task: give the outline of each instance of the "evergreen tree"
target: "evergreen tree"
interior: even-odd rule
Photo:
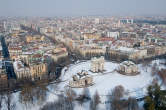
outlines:
[[[144,106],[145,110],[166,110],[166,96],[165,98],[166,94],[165,91],[163,91],[161,90],[159,85],[157,84],[155,84],[148,87],[148,96],[145,97],[145,101]]]

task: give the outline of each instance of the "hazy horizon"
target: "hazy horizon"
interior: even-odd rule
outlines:
[[[77,16],[96,15],[102,15],[121,16],[131,16],[152,15],[156,15],[165,16],[166,14],[166,8],[164,5],[166,4],[166,0],[122,0],[124,1],[118,0],[2,0],[4,1],[0,1],[0,16],[43,16],[43,17],[47,16],[51,17],[56,16]]]

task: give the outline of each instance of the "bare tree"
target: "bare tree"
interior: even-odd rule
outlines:
[[[124,87],[120,85],[118,86],[117,86],[113,89],[111,97],[110,96],[111,102],[111,106],[110,104],[111,108],[110,106],[111,110],[124,110],[121,108],[123,108],[125,104],[126,106],[126,102],[122,101],[121,99],[123,96],[125,92],[124,88],[122,88]]]
[[[0,110],[1,110],[2,106],[3,96],[3,94],[0,94]]]
[[[126,109],[128,105],[128,104],[126,100],[114,99],[113,99],[111,103],[111,110],[126,110]]]
[[[90,100],[90,93],[88,88],[84,88],[81,95],[77,98],[76,99],[79,103],[81,105],[85,102]]]
[[[88,88],[84,88],[83,91],[83,93],[84,97],[88,99],[89,97],[90,99],[90,92]]]
[[[139,107],[136,99],[134,98],[129,97],[128,100],[128,110],[139,110]]]
[[[123,98],[123,96],[125,92],[125,90],[123,86],[121,85],[117,86],[116,86],[112,92],[112,96],[116,99],[120,99],[122,96]]]
[[[145,69],[147,73],[147,68],[148,66],[151,62],[151,60],[147,59],[148,60],[144,60],[142,65]]]
[[[5,103],[7,107],[7,110],[15,110],[15,108],[16,104],[12,102],[12,94],[10,92],[9,90],[5,96]]]
[[[158,64],[154,63],[151,70],[151,74],[152,76],[156,75],[159,70],[158,71],[157,65]]]
[[[152,82],[152,85],[154,85],[158,83],[158,78],[154,78]]]
[[[110,97],[111,101],[110,110],[140,110],[136,99],[134,98],[129,97],[128,99],[124,99],[122,98],[125,92],[124,88],[122,87],[124,86],[119,85],[121,86],[116,86],[112,92],[111,99]]]
[[[162,70],[158,71],[158,75],[161,79],[163,84],[166,84],[166,76],[165,72],[166,74],[166,69],[160,69]]]
[[[20,91],[19,100],[20,102],[28,107],[32,105],[33,104],[42,104],[46,99],[46,95],[47,89],[45,84],[40,83],[36,83],[36,85],[34,84],[25,84],[24,87],[23,86],[21,93]]]
[[[69,99],[67,98],[62,95],[60,95],[58,99],[59,100],[51,103],[48,103],[41,108],[41,110],[73,110],[74,108],[73,103],[72,105],[71,101],[67,100]]]
[[[97,110],[97,107],[100,102],[100,97],[97,91],[96,91],[90,103],[90,110]]]
[[[65,90],[65,93],[68,99],[72,102],[75,100],[76,96],[75,90],[74,92],[71,88],[69,88]]]

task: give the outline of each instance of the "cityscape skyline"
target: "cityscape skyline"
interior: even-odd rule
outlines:
[[[147,1],[142,0],[136,1],[138,0],[127,0],[123,1],[119,0],[92,0],[91,1],[87,0],[67,0],[69,1],[61,0],[62,1],[54,0],[27,0],[28,1],[22,0],[15,0],[13,1],[7,0],[0,2],[0,16],[43,16],[43,17],[47,16],[51,17],[56,16],[77,16],[96,15],[102,15],[121,16],[134,16],[155,15],[153,16],[158,15],[165,16],[165,12],[166,8],[165,9],[164,4],[166,4],[166,1],[162,0],[145,0]]]
[[[166,110],[166,13],[165,0],[77,0],[1,0],[0,3],[0,110],[162,110]]]

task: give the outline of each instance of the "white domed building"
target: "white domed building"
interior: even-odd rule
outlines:
[[[121,63],[118,68],[118,72],[125,75],[132,75],[130,76],[135,75],[139,74],[138,68],[137,65],[136,65],[131,61],[125,61]]]

